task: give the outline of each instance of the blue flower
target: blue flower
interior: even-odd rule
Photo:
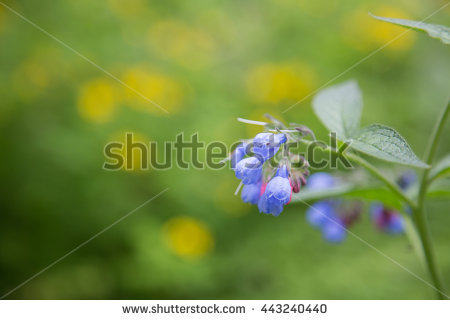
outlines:
[[[286,135],[282,134],[275,134],[265,132],[267,133],[261,133],[257,134],[253,140],[253,148],[252,150],[256,157],[261,158],[261,161],[265,161],[273,157],[278,151],[281,145],[287,141]]]
[[[261,194],[262,181],[259,182],[254,184],[250,184],[244,185],[243,189],[242,190],[241,195],[242,201],[246,203],[257,204]]]
[[[346,237],[346,233],[345,222],[340,218],[336,212],[335,202],[330,200],[323,200],[325,201],[320,201],[314,204],[307,210],[306,214],[306,218],[309,223],[315,227],[319,228],[321,230],[323,238],[328,242],[337,243],[342,242]]]
[[[321,201],[314,203],[312,206],[307,209],[306,214],[306,218],[309,223],[313,226],[320,228],[327,222],[328,218],[332,217],[334,214],[334,209],[331,202],[329,201]]]
[[[415,172],[411,170],[409,170],[402,174],[397,181],[398,186],[403,190],[406,190],[416,181],[417,177],[417,176]]]
[[[311,175],[308,179],[307,188],[313,190],[322,190],[331,188],[335,185],[335,181],[336,179],[331,175],[327,173],[321,172],[317,173],[315,173]]]
[[[291,185],[289,179],[289,173],[287,168],[285,165],[278,169],[275,177],[270,180],[266,187],[264,192],[261,196],[258,202],[258,207],[260,211],[267,214],[271,214],[277,216],[282,212],[283,206],[289,202],[291,198],[292,192]]]
[[[252,184],[256,183],[261,180],[262,176],[262,164],[260,160],[255,157],[249,157],[243,159],[236,164],[235,170],[235,174],[238,179],[242,179],[242,184]]]
[[[338,219],[337,219],[333,222],[327,223],[322,229],[322,234],[325,240],[329,242],[335,243],[339,243],[346,239],[347,231],[343,222]]]
[[[386,208],[381,203],[377,203],[372,205],[370,210],[372,219],[377,228],[384,232],[392,234],[399,234],[404,232],[405,227],[405,223],[403,217],[399,213],[394,210]]]
[[[306,212],[306,220],[313,226],[321,230],[323,238],[327,241],[333,243],[339,243],[346,239],[347,233],[347,228],[360,217],[362,207],[359,202],[348,201],[339,199],[328,199],[314,203]],[[329,189],[335,186],[337,182],[337,179],[328,173],[321,172],[311,175],[308,179],[307,188],[311,190],[324,190]]]
[[[267,214],[271,214],[274,216],[279,216],[283,210],[283,206],[284,205],[279,202],[270,200],[264,193],[259,199],[258,203],[258,207],[259,211]]]
[[[248,143],[243,142],[237,146],[230,156],[231,164],[231,168],[234,169],[235,169],[237,163],[239,162],[245,157],[246,153],[246,149],[248,145]]]

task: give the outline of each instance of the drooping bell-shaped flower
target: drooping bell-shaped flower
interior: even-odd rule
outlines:
[[[266,133],[261,133],[257,134],[253,140],[253,146],[252,150],[256,157],[260,158],[261,161],[265,161],[273,157],[278,151],[281,145],[287,141],[286,135],[282,134],[278,134],[270,133],[264,132]]]
[[[346,233],[345,222],[341,219],[336,211],[335,203],[333,201],[325,200],[316,203],[309,207],[306,213],[306,218],[309,223],[313,226],[321,230],[323,238],[328,242],[337,243],[342,242],[346,237]]]
[[[322,235],[325,240],[332,243],[339,243],[346,239],[347,233],[347,228],[355,222],[360,216],[362,209],[360,202],[349,201],[341,199],[327,199],[315,203],[306,210],[306,220],[313,226],[321,230]],[[336,178],[329,174],[324,172],[320,172],[311,175],[308,179],[308,182],[305,188],[312,190],[325,190],[333,187],[339,182]]]
[[[372,205],[370,209],[371,215],[372,220],[378,229],[385,232],[392,234],[399,234],[404,232],[405,226],[404,218],[399,213],[394,210],[387,208],[379,203],[377,203]]]
[[[262,162],[255,157],[249,157],[243,159],[236,164],[235,170],[235,174],[237,178],[242,180],[242,183],[246,185],[249,184],[254,184],[261,180],[262,176]]]
[[[277,216],[282,212],[283,206],[289,202],[291,198],[292,192],[291,185],[289,179],[289,173],[286,165],[284,165],[278,169],[275,177],[270,180],[266,187],[264,192],[261,196],[258,202],[258,207],[260,211],[267,214],[271,214]]]
[[[279,216],[283,210],[283,204],[277,201],[273,201],[263,194],[259,199],[258,204],[258,208],[260,212],[268,214],[272,214],[274,216]]]
[[[257,204],[261,194],[262,182],[263,181],[260,181],[254,184],[250,184],[244,185],[243,189],[242,190],[241,195],[242,201],[246,203]]]

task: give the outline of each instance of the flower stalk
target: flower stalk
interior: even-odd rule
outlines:
[[[431,235],[425,210],[425,200],[428,187],[430,182],[428,178],[429,176],[430,168],[426,168],[423,172],[419,189],[417,204],[417,206],[414,211],[413,221],[418,231],[424,251],[425,259],[430,276],[437,290],[439,300],[440,299],[448,299],[448,297],[445,293],[445,288],[436,262]],[[445,124],[448,118],[450,111],[450,102],[449,102],[439,118],[430,139],[429,147],[425,155],[425,160],[427,164],[431,165],[434,159],[438,144]]]

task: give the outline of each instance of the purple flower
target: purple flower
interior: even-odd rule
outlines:
[[[276,134],[270,133],[264,132],[266,133],[261,133],[257,134],[253,140],[253,148],[252,150],[256,157],[260,158],[261,161],[265,161],[273,157],[278,151],[281,145],[287,141],[286,135],[282,134]]]
[[[288,177],[289,173],[287,167],[284,165],[278,169],[275,177],[270,180],[266,187],[264,192],[261,196],[258,202],[258,207],[260,211],[267,214],[271,214],[277,216],[281,213],[285,204],[289,203],[292,193],[291,185]]]
[[[246,203],[257,204],[261,194],[262,181],[261,181],[254,184],[250,184],[244,185],[243,189],[242,190],[241,195],[242,201]]]
[[[243,159],[236,164],[235,170],[235,174],[238,179],[242,179],[242,183],[247,185],[248,184],[252,184],[256,183],[261,180],[262,176],[262,164],[260,160],[255,157],[249,157]]]
[[[382,231],[392,234],[399,234],[404,232],[405,224],[403,217],[397,211],[384,207],[381,203],[377,203],[372,205],[370,210],[372,219],[377,228]]]

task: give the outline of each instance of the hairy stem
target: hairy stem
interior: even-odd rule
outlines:
[[[445,289],[443,283],[436,261],[432,241],[425,209],[425,200],[427,191],[429,184],[428,178],[430,170],[429,168],[424,170],[421,180],[418,197],[417,206],[414,211],[414,222],[418,231],[422,244],[429,273],[438,293],[438,298],[444,299],[449,297],[444,293]],[[426,163],[431,165],[433,161],[442,132],[450,112],[450,102],[449,102],[438,120],[430,140],[429,146],[425,155],[425,159]]]

